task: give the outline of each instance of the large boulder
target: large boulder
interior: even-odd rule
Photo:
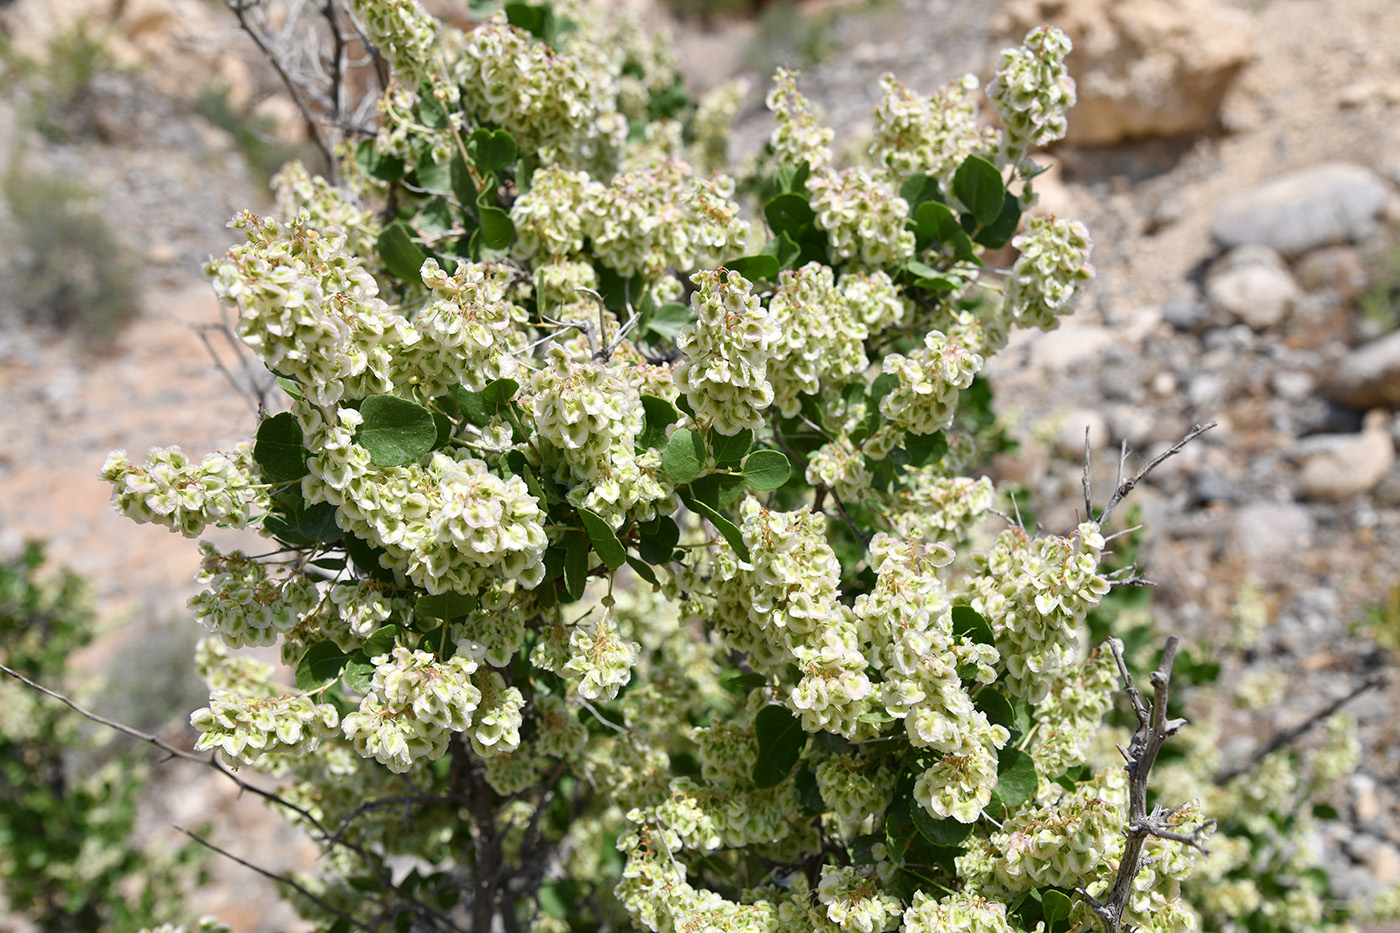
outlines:
[[[1066,61],[1077,84],[1078,100],[1069,120],[1069,141],[1084,145],[1107,145],[1135,139],[1200,134],[1217,128],[1222,101],[1231,83],[1253,56],[1248,14],[1209,0],[1011,0],[998,19],[997,32],[1006,42],[1018,42],[1028,29],[1050,22],[1070,35],[1075,48]]]
[[[1376,231],[1378,219],[1390,195],[1390,187],[1378,174],[1359,164],[1344,162],[1323,162],[1304,169],[1280,175],[1243,190],[1226,199],[1211,218],[1211,234],[1225,248],[1257,243],[1271,248],[1286,256],[1296,256],[1323,246],[1362,239]]]

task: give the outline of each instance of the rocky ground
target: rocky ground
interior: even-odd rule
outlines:
[[[1074,316],[1054,333],[1020,335],[992,369],[999,402],[1023,447],[996,469],[1031,488],[1042,526],[1058,532],[1074,525],[1086,425],[1094,445],[1094,489],[1111,489],[1121,443],[1135,468],[1207,419],[1219,425],[1162,466],[1133,495],[1145,527],[1141,569],[1155,584],[1158,623],[1190,643],[1218,643],[1239,617],[1262,607],[1268,620],[1251,652],[1224,672],[1225,686],[1267,670],[1288,682],[1281,698],[1260,714],[1234,714],[1226,755],[1244,756],[1258,737],[1295,724],[1377,671],[1392,671],[1388,685],[1352,701],[1366,751],[1361,771],[1336,796],[1346,819],[1322,839],[1338,895],[1353,896],[1400,880],[1400,741],[1394,656],[1377,649],[1357,620],[1400,595],[1400,469],[1394,462],[1400,431],[1400,346],[1395,311],[1371,300],[1387,270],[1400,277],[1400,254],[1390,253],[1400,212],[1400,6],[1385,0],[1333,0],[1323,16],[1311,0],[1160,2],[1037,0],[986,4],[957,0],[888,0],[873,4],[808,5],[834,55],[806,68],[801,87],[826,109],[841,146],[858,146],[883,71],[925,91],[968,70],[989,75],[998,48],[1041,17],[1075,33],[1084,119],[1045,182],[1044,205],[1089,224],[1099,277]],[[185,45],[171,49],[152,39],[149,12],[176,8],[153,1],[112,6],[127,53],[157,65],[109,79],[105,129],[66,144],[33,143],[26,162],[83,178],[143,260],[144,315],[95,356],[37,331],[7,326],[0,334],[0,545],[9,551],[26,535],[51,538],[53,555],[92,578],[114,633],[90,664],[99,669],[115,656],[184,669],[190,640],[179,607],[193,589],[194,549],[160,529],[137,528],[109,513],[97,472],[109,448],[178,443],[199,453],[250,433],[256,413],[233,382],[242,377],[229,347],[214,342],[234,381],[219,372],[194,325],[218,322],[218,310],[197,272],[201,261],[228,246],[227,217],[264,199],[229,140],[180,104],[179,85],[234,76],[248,93],[256,83],[234,58],[214,74],[208,53],[218,11],[194,2],[180,9]],[[681,61],[699,87],[724,81],[783,37],[750,22],[680,33]],[[261,898],[241,871],[222,872],[223,894],[208,906],[243,930],[278,928],[283,919],[238,912]],[[767,131],[757,89],[733,139],[736,154],[753,151]],[[185,792],[166,796],[173,819],[186,821],[215,789],[180,778]],[[0,101],[0,148],[21,138],[14,106]],[[162,708],[199,702],[198,685],[180,683]],[[245,800],[232,812],[257,830],[256,803]],[[1169,138],[1122,139],[1160,131]]]

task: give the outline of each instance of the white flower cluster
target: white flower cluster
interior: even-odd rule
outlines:
[[[1108,648],[1099,648],[1083,664],[1061,670],[1052,678],[1047,696],[1034,709],[1034,719],[1038,725],[1035,741],[1028,747],[1039,773],[1049,776],[1059,775],[1085,762],[1090,747],[1102,726],[1104,716],[1112,707],[1119,685],[1116,665]]]
[[[828,730],[851,738],[864,726],[857,718],[870,708],[874,689],[865,671],[867,662],[860,648],[854,617],[836,598],[841,568],[824,536],[825,517],[802,509],[788,513],[768,511],[751,498],[742,501],[740,527],[751,558],[722,573],[715,590],[717,628],[734,649],[747,652],[750,665],[759,672],[781,675],[789,664],[795,664],[803,676],[787,698],[787,705],[800,716],[805,731]]]
[[[478,664],[460,654],[442,662],[426,651],[395,647],[391,656],[377,659],[369,694],[362,699],[357,711],[345,715],[341,728],[363,758],[374,758],[396,773],[406,773],[416,760],[435,760],[445,754],[451,733],[462,733],[473,726],[472,718],[482,700],[482,692],[469,681]]]
[[[816,900],[825,908],[826,917],[845,933],[881,933],[895,928],[903,911],[901,901],[883,892],[875,877],[853,866],[822,865]]]
[[[418,340],[409,324],[377,297],[378,285],[358,257],[348,251],[346,234],[334,226],[319,230],[311,226],[310,215],[304,210],[288,223],[244,211],[231,225],[245,232],[248,242],[230,250],[224,258],[207,264],[205,271],[221,301],[238,309],[237,335],[257,353],[269,369],[298,381],[307,397],[318,405],[331,405],[343,397],[362,397],[389,392],[392,387],[390,368],[395,350]]]
[[[869,151],[874,162],[889,167],[899,178],[923,172],[948,187],[956,170],[969,155],[995,153],[999,140],[995,130],[980,124],[973,94],[979,83],[974,75],[969,74],[949,82],[926,98],[916,94],[889,73],[879,81],[884,94],[874,110],[875,128]]]
[[[494,124],[510,132],[523,152],[541,152],[542,160],[587,160],[619,150],[627,129],[626,118],[615,109],[616,89],[610,76],[576,56],[557,52],[500,18],[479,24],[464,35],[453,36],[455,48],[448,52],[452,80],[461,90],[461,102],[472,122]]]
[[[416,335],[395,356],[391,379],[420,402],[426,402],[459,385],[476,392],[494,379],[518,377],[521,367],[512,352],[519,342],[515,329],[516,322],[525,318],[525,311],[509,301],[507,295],[512,276],[511,270],[503,264],[463,262],[450,277],[432,257],[421,266],[422,282],[432,290],[431,301],[417,313],[411,325]]]
[[[837,439],[824,445],[810,455],[804,479],[813,486],[826,486],[842,501],[858,501],[870,487],[871,475],[866,465],[864,453]]]
[[[906,471],[906,486],[894,494],[895,513],[890,520],[894,531],[901,537],[953,543],[963,540],[976,522],[993,507],[996,491],[988,477],[940,476],[928,470],[914,468]]]
[[[988,97],[1002,123],[1007,161],[1017,164],[1031,145],[1042,146],[1064,137],[1067,129],[1066,111],[1076,102],[1075,86],[1065,64],[1065,58],[1072,49],[1070,38],[1057,28],[1045,26],[1036,28],[1027,34],[1021,47],[1003,49],[1000,67],[987,89]]]
[[[916,244],[914,233],[905,226],[909,209],[908,201],[898,195],[888,173],[849,167],[839,172],[813,173],[806,184],[817,225],[827,232],[832,253],[842,261],[853,261],[869,268],[894,267],[913,254]]]
[[[936,753],[915,783],[914,798],[938,819],[952,817],[967,824],[979,818],[997,783],[997,752],[1011,736],[1003,726],[991,724],[973,702],[957,671],[967,662],[976,666],[978,682],[988,683],[996,679],[997,652],[993,647],[954,641],[950,599],[935,570],[950,563],[953,555],[947,546],[933,542],[902,541],[881,532],[871,542],[871,564],[877,575],[876,589],[857,598],[854,608],[861,633],[872,646],[870,661],[883,672],[880,700],[888,714],[902,720],[911,745]]]
[[[835,818],[844,838],[851,839],[857,832],[869,829],[873,817],[886,811],[892,799],[898,772],[882,766],[880,753],[858,753],[851,755],[833,754],[817,762],[813,771],[823,801]]]
[[[921,435],[931,434],[946,428],[952,423],[960,390],[967,388],[984,365],[984,358],[935,329],[925,336],[923,349],[908,357],[893,352],[883,359],[883,372],[899,377],[899,385],[880,401],[880,413],[899,428]]]
[[[903,914],[902,933],[1011,933],[1015,929],[1007,919],[1007,905],[965,893],[953,894],[937,901],[921,891],[916,891],[910,905]]]
[[[591,629],[581,624],[574,627],[569,638],[569,656],[560,673],[577,679],[576,687],[578,694],[589,700],[614,700],[620,688],[629,683],[640,652],[640,644],[619,639],[617,629],[608,610]]]
[[[441,451],[434,453],[426,467],[416,464],[380,469],[372,466],[367,450],[353,442],[353,429],[363,422],[359,411],[339,409],[337,425],[325,421],[318,410],[304,409],[301,413],[303,431],[313,455],[307,460],[311,475],[303,480],[303,492],[309,501],[328,501],[338,506],[338,519],[342,528],[387,551],[382,561],[431,593],[475,593],[496,577],[517,580],[531,588],[543,578],[543,552],[548,545],[539,504],[520,477],[498,478],[482,460],[469,457],[456,459]]]
[[[1097,524],[1084,521],[1071,537],[1051,536],[1033,540],[1017,527],[1003,532],[988,553],[973,555],[979,573],[965,581],[967,601],[990,622],[1006,662],[1010,688],[1024,692],[1033,703],[1042,700],[1050,685],[1041,675],[1066,665],[1077,649],[1079,627],[1084,617],[1107,593],[1111,585],[1098,569],[1104,539]]]
[[[770,140],[778,164],[795,167],[805,161],[813,174],[827,169],[832,161],[831,143],[835,135],[832,129],[821,124],[806,97],[796,89],[797,72],[786,68],[778,68],[765,102],[769,110],[774,112],[776,125]]]
[[[629,514],[646,521],[655,515],[657,502],[672,497],[672,488],[660,470],[660,454],[653,449],[637,455],[634,442],[644,423],[639,391],[626,372],[633,367],[618,356],[610,360],[572,360],[558,345],[550,349],[544,365],[531,376],[526,406],[534,416],[537,444],[558,463],[554,478],[568,489],[566,496],[571,504],[594,511],[616,528]]]
[[[511,208],[511,217],[518,236],[517,251],[523,258],[558,262],[572,257],[582,252],[585,240],[584,208],[595,200],[597,186],[585,171],[566,169],[556,164],[539,166],[531,175],[528,188],[516,200]]]
[[[233,647],[270,645],[297,624],[302,615],[314,609],[321,595],[312,580],[295,573],[279,578],[270,576],[267,564],[247,557],[241,550],[222,555],[210,542],[200,542],[201,564],[196,580],[208,588],[190,599],[187,604],[198,622]]]
[[[729,164],[728,150],[729,130],[743,103],[750,86],[747,79],[737,78],[716,87],[700,98],[691,122],[693,140],[687,150],[687,159],[702,172],[716,172],[725,170]]]
[[[144,464],[137,466],[127,456],[125,450],[115,450],[108,455],[101,474],[103,480],[114,485],[111,502],[114,509],[136,522],[161,524],[190,538],[198,537],[208,525],[236,528],[246,527],[253,519],[254,510],[266,511],[270,505],[265,487],[256,482],[250,444],[243,442],[233,452],[208,454],[198,464],[192,463],[181,447],[151,448]]]
[[[354,0],[353,4],[356,16],[370,42],[378,53],[384,57],[396,79],[413,87],[424,81],[437,64],[432,52],[441,28],[438,20],[429,14],[419,0]]]
[[[842,275],[838,287],[850,307],[871,333],[877,333],[901,323],[910,315],[912,304],[893,283],[888,274],[883,271],[868,272],[847,270]]]
[[[305,210],[313,229],[323,230],[333,227],[345,234],[345,251],[356,256],[374,256],[376,240],[382,230],[371,209],[356,202],[349,191],[333,185],[324,177],[311,175],[300,160],[294,160],[283,167],[272,179],[275,196],[276,216],[295,217]]]
[[[1058,326],[1058,317],[1069,311],[1073,298],[1082,285],[1094,276],[1094,271],[1088,262],[1093,243],[1083,223],[1053,218],[1030,217],[1025,230],[1013,239],[1012,246],[1020,251],[1006,284],[1006,307],[1012,319],[1018,324],[1049,330]]]
[[[700,424],[712,423],[717,432],[731,436],[747,428],[756,429],[764,425],[764,411],[774,400],[773,388],[767,378],[768,359],[779,337],[773,317],[751,292],[751,283],[739,274],[725,270],[696,272],[690,279],[697,287],[690,300],[697,320],[685,326],[675,343],[686,357],[675,370],[675,385],[686,395]]]
[[[163,924],[159,926],[150,928],[142,928],[139,933],[233,933],[233,929],[212,916],[204,916],[199,918],[193,927],[189,927],[183,924]]]
[[[253,766],[264,755],[277,754],[286,755],[311,753],[339,724],[339,715],[334,705],[327,703],[316,703],[308,696],[249,697],[234,692],[211,696],[209,706],[195,711],[190,718],[191,725],[201,734],[194,747],[198,751],[217,749],[234,765]]]
[[[813,261],[796,270],[785,270],[780,273],[779,283],[769,302],[769,311],[779,334],[769,361],[768,372],[774,395],[773,403],[785,417],[794,417],[801,409],[800,394],[817,395],[825,385],[834,393],[863,373],[868,366],[863,344],[869,333],[855,306],[835,284],[832,268]]]

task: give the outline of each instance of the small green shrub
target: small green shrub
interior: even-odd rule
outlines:
[[[80,184],[64,177],[11,170],[2,187],[8,209],[9,227],[4,233],[7,273],[12,287],[6,299],[26,322],[76,334],[87,349],[105,346],[122,326],[138,314],[138,265],[128,249],[119,241],[104,214],[90,203],[91,193]]]
[[[139,920],[174,918],[182,909],[181,880],[192,876],[198,851],[190,844],[173,854],[160,854],[131,844],[137,801],[146,782],[146,767],[134,751],[115,749],[108,733],[95,731],[78,713],[8,677],[0,677],[0,889],[11,911],[49,932],[136,929]],[[21,556],[0,561],[0,663],[34,681],[59,690],[72,690],[68,661],[74,652],[93,641],[96,620],[84,582],[71,572],[41,573],[45,560],[42,546],[31,542]]]
[[[313,144],[290,144],[278,141],[274,136],[275,126],[273,120],[264,115],[241,112],[233,105],[227,88],[209,87],[200,92],[194,101],[192,110],[215,127],[229,134],[247,164],[249,173],[259,184],[266,185],[281,166],[298,157],[315,171],[324,171],[326,167]]]
[[[89,124],[87,103],[94,78],[114,65],[103,39],[89,35],[86,24],[79,22],[71,29],[55,36],[42,56],[35,58],[16,50],[8,40],[0,44],[0,62],[9,80],[11,92],[21,90],[25,93],[28,124],[50,139],[64,140],[85,134]]]

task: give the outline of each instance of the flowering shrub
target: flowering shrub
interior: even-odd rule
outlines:
[[[988,86],[1004,129],[981,125],[965,78],[924,99],[888,77],[867,164],[841,167],[795,73],[780,70],[767,101],[777,116],[767,164],[744,184],[692,168],[683,153],[714,153],[715,114],[734,110],[732,89],[705,107],[679,93],[666,56],[633,28],[603,23],[581,3],[511,4],[467,33],[432,19],[412,0],[355,0],[354,14],[393,70],[377,136],[345,152],[339,188],[291,167],[278,179],[278,217],[236,217],[246,240],[207,268],[243,339],[279,379],[283,411],[263,419],[252,446],[194,463],[176,450],[154,451],[144,468],[115,453],[105,469],[119,511],[195,535],[206,525],[255,526],[274,543],[260,560],[206,549],[195,615],[212,633],[200,661],[214,694],[193,717],[201,748],[283,775],[293,818],[328,850],[316,876],[299,882],[298,906],[325,929],[378,928],[394,921],[425,929],[884,930],[1062,930],[1093,919],[1119,877],[1131,885],[1125,920],[1152,932],[1197,930],[1202,914],[1182,896],[1209,824],[1190,785],[1145,848],[1146,868],[1123,854],[1130,779],[1094,742],[1121,682],[1108,645],[1088,643],[1086,616],[1110,591],[1104,530],[1091,514],[1067,535],[1037,536],[1000,515],[991,481],[976,476],[989,434],[963,402],[986,394],[980,373],[1015,325],[1052,328],[1090,274],[1088,232],[1072,221],[1032,216],[1030,147],[1058,139],[1072,98],[1062,33],[1036,29]],[[294,689],[223,649],[274,642],[296,669]],[[1008,274],[987,268],[982,254],[1011,245],[1020,253]]]

